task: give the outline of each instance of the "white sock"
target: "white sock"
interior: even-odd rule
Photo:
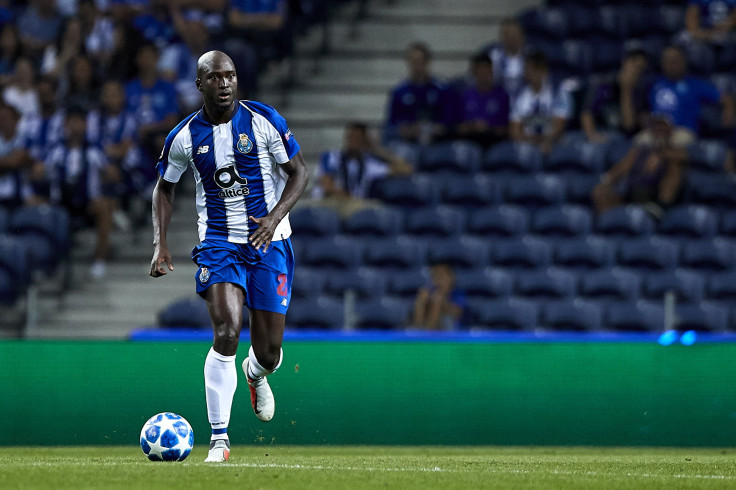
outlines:
[[[213,431],[213,438],[227,438],[226,430],[229,423],[233,398],[237,385],[237,371],[235,363],[236,356],[225,356],[218,353],[211,348],[205,360],[204,372],[208,418]]]
[[[267,375],[271,374],[277,370],[280,366],[282,362],[283,358],[283,349],[280,350],[280,356],[278,364],[272,370],[268,370],[263,367],[258,361],[256,357],[252,345],[249,350],[249,361],[248,377],[254,380]]]

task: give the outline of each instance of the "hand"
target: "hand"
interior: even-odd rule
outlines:
[[[266,252],[271,242],[275,232],[276,227],[280,220],[277,221],[271,214],[269,214],[260,218],[249,216],[249,221],[256,223],[259,227],[250,238],[250,242],[257,251],[263,245],[263,252]]]
[[[154,278],[162,276],[167,274],[167,272],[163,265],[166,264],[168,270],[173,271],[174,269],[171,255],[167,247],[160,248],[156,248],[151,264],[150,272],[149,274]]]

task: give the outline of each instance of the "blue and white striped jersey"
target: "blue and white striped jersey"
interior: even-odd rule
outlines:
[[[216,126],[206,120],[201,110],[188,116],[167,136],[163,151],[157,165],[160,174],[167,182],[177,182],[188,166],[192,167],[196,184],[196,198],[200,242],[209,239],[223,239],[235,243],[246,243],[250,234],[259,226],[248,220],[248,216],[263,217],[277,205],[289,176],[280,167],[296,155],[301,149],[282,116],[270,106],[252,101],[239,101],[231,121]],[[288,215],[277,226],[273,240],[287,239],[291,232]]]

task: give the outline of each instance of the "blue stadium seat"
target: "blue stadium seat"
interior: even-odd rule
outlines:
[[[443,177],[442,194],[442,202],[449,204],[461,206],[468,208],[475,208],[493,205],[499,202],[500,198],[500,189],[497,183],[486,175],[464,176],[456,176],[448,175]]]
[[[551,264],[552,252],[552,246],[548,241],[528,236],[518,239],[499,240],[494,244],[492,254],[492,263],[496,266],[520,268],[535,268],[547,266]]]
[[[728,329],[728,321],[729,313],[728,309],[724,306],[708,302],[701,302],[696,304],[684,304],[676,306],[676,315],[675,328],[681,331],[694,330],[699,331],[722,332]]]
[[[592,217],[591,213],[588,209],[581,206],[567,205],[563,205],[558,207],[544,208],[536,211],[532,220],[532,231],[537,234],[552,236],[570,237],[575,236],[583,236],[589,234],[592,226]]]
[[[709,43],[687,43],[685,46],[687,56],[688,66],[692,73],[706,77],[710,75],[715,69],[716,58],[714,49]]]
[[[543,157],[541,153],[536,146],[525,143],[501,142],[490,148],[486,153],[482,163],[483,170],[494,173],[514,173],[521,174],[530,173],[535,173],[541,170]]]
[[[587,37],[586,40],[589,43],[594,54],[592,61],[592,68],[595,73],[606,73],[615,70],[620,67],[621,59],[623,50],[623,46],[621,40],[606,39],[595,35],[592,37]]]
[[[567,19],[568,36],[573,37],[581,37],[594,32],[598,25],[597,13],[595,9],[584,5],[578,4],[574,6],[567,6],[562,9]]]
[[[20,234],[13,235],[22,242],[27,251],[29,266],[32,272],[41,272],[48,276],[54,273],[62,258],[62,255],[48,236],[39,234],[34,232],[28,232]]]
[[[547,302],[543,307],[541,317],[541,325],[546,328],[557,330],[588,331],[595,331],[601,328],[603,313],[602,309],[598,303],[577,299],[572,300],[560,300]]]
[[[15,233],[32,235],[31,234],[44,236],[48,238],[56,249],[59,254],[65,254],[70,245],[70,222],[68,213],[64,208],[57,206],[42,205],[44,206],[23,207],[17,209],[11,213],[10,220],[9,229]]]
[[[627,237],[651,235],[655,228],[655,221],[645,210],[638,206],[628,205],[609,210],[599,216],[596,221],[595,230],[603,235]]]
[[[635,302],[618,302],[609,304],[605,318],[605,327],[609,329],[624,331],[655,332],[662,331],[664,324],[664,313],[662,304],[640,300]]]
[[[424,236],[444,237],[457,235],[463,232],[465,221],[465,212],[461,209],[440,205],[441,206],[414,209],[407,214],[405,230],[408,234]]]
[[[373,269],[362,267],[356,270],[341,271],[336,273],[327,274],[324,292],[332,296],[342,298],[346,291],[351,290],[360,298],[369,298],[383,295],[386,288],[386,283],[385,274]]]
[[[645,278],[643,293],[648,299],[663,301],[666,293],[670,291],[675,292],[677,301],[688,302],[699,302],[703,297],[705,289],[705,282],[702,275],[687,270],[677,269],[672,272],[663,272],[647,274]]]
[[[576,76],[586,76],[591,72],[593,65],[593,53],[591,47],[585,40],[567,39],[558,44],[547,44],[540,46],[547,56],[550,66],[552,72],[561,77]]]
[[[0,233],[5,233],[9,228],[9,217],[10,213],[9,212],[5,207],[1,206],[0,207]]]
[[[564,9],[558,8],[536,8],[538,9],[528,10],[519,17],[519,21],[523,25],[526,32],[541,34],[547,37],[559,39],[564,39],[568,34],[568,22],[567,13]]]
[[[424,265],[426,256],[426,242],[423,240],[405,236],[400,236],[389,238],[372,240],[366,245],[364,261],[366,265],[383,268],[397,268],[402,269],[416,267]]]
[[[678,249],[676,242],[660,237],[655,236],[653,237],[648,237],[625,240],[620,243],[618,253],[618,264],[625,266],[643,269],[650,271],[671,270],[677,265]]]
[[[314,297],[322,294],[324,290],[326,279],[326,273],[318,268],[313,268],[299,265],[295,270],[292,288],[292,297]]]
[[[427,172],[438,173],[438,172],[455,174],[460,173],[475,173],[479,169],[482,156],[482,148],[477,144],[465,141],[451,141],[432,144],[423,151],[422,157],[419,168],[422,171]]]
[[[382,297],[382,298],[358,301],[355,306],[355,313],[357,318],[356,327],[366,329],[400,329],[405,327],[409,321],[412,309],[412,300],[405,300],[396,298]]]
[[[291,327],[304,328],[337,329],[341,329],[344,324],[344,308],[343,301],[335,298],[324,296],[306,299],[293,297],[286,316],[286,324]]]
[[[408,177],[400,177],[384,179],[377,184],[377,197],[388,204],[404,207],[420,207],[433,205],[438,202],[439,190],[432,179],[426,175],[416,174]]]
[[[555,242],[554,262],[558,265],[578,269],[593,269],[607,267],[613,264],[615,253],[614,242],[595,236],[587,236],[589,237],[566,240],[559,240]]]
[[[613,267],[615,268],[594,270],[582,275],[579,286],[579,293],[584,297],[610,300],[627,300],[638,299],[641,287],[641,279],[639,275],[631,271]]]
[[[397,156],[409,163],[414,169],[418,169],[422,153],[422,146],[417,143],[412,143],[404,141],[398,139],[394,139],[387,144],[388,149]]]
[[[726,140],[730,139],[733,135],[733,128],[723,125],[721,109],[720,105],[707,104],[701,107],[698,116],[698,134],[703,138],[710,139],[715,139],[722,138]]]
[[[596,174],[600,174],[604,169],[608,147],[604,144],[600,144],[590,143],[586,141],[573,141],[571,142],[563,142],[557,144],[544,162],[544,170],[550,172],[562,172],[569,171],[581,173]]]
[[[197,295],[191,295],[190,297],[182,298],[171,303],[158,312],[158,325],[162,327],[185,328],[211,328],[211,321],[205,300]]]
[[[340,225],[340,218],[337,211],[325,207],[314,206],[310,207],[303,207],[296,209],[290,213],[289,219],[293,232],[300,237],[329,237],[334,235],[338,232]]]
[[[685,9],[677,5],[660,5],[656,11],[655,24],[657,28],[662,34],[669,35],[673,35],[682,30],[685,25]]]
[[[591,194],[593,189],[600,182],[600,176],[596,175],[569,174],[566,178],[566,203],[579,204],[589,208],[592,207]]]
[[[736,210],[732,210],[722,214],[721,222],[720,227],[720,234],[733,237],[736,237]]]
[[[667,211],[659,226],[659,232],[666,235],[674,236],[684,238],[705,238],[712,237],[717,232],[717,215],[706,206],[698,205],[683,205]]]
[[[736,207],[736,181],[727,176],[706,174],[699,172],[692,172],[688,175],[687,190],[686,195],[692,202],[716,207],[726,209],[732,209]]]
[[[713,239],[693,240],[684,243],[680,261],[682,266],[707,270],[710,271],[721,271],[733,268],[736,261],[736,248],[731,240],[720,238]]]
[[[515,291],[518,296],[528,297],[540,299],[556,299],[569,298],[573,297],[576,291],[577,278],[573,273],[557,268],[552,267],[548,268],[529,271],[521,271],[517,273],[516,280]]]
[[[509,296],[511,294],[513,285],[513,276],[508,272],[499,269],[489,268],[484,269],[462,270],[456,271],[456,286],[465,292],[466,296],[470,298],[493,298]]]
[[[600,35],[619,42],[627,38],[627,32],[626,19],[622,11],[614,6],[605,4],[597,7],[596,30],[596,34]],[[620,62],[620,51],[617,58]],[[597,56],[599,50],[594,50]]]
[[[400,234],[403,230],[404,218],[404,214],[401,209],[388,206],[382,206],[363,209],[354,213],[343,222],[343,231],[350,235],[375,237],[379,236],[392,236]]]
[[[468,233],[474,234],[487,237],[512,237],[521,235],[527,232],[529,228],[529,216],[527,211],[523,207],[512,205],[500,205],[496,207],[478,209],[470,214],[466,228]]]
[[[470,301],[468,306],[471,323],[481,327],[506,330],[534,330],[538,324],[539,307],[537,302],[513,297],[490,300]]]
[[[606,162],[605,167],[607,169],[613,166],[625,157],[625,156],[631,148],[632,144],[629,140],[621,141],[616,140],[607,144],[606,155]]]
[[[430,264],[444,263],[459,269],[468,269],[481,268],[487,265],[489,254],[489,244],[487,240],[477,238],[468,236],[461,236],[447,239],[434,241],[429,249],[428,260]]]
[[[736,272],[725,272],[723,273],[713,274],[709,275],[708,286],[708,298],[715,300],[736,300]]]
[[[416,268],[400,269],[385,272],[387,280],[387,294],[397,297],[408,298],[415,298],[418,290],[422,287],[430,285],[430,279],[429,275],[425,269]],[[458,273],[461,271],[455,271]]]
[[[531,207],[538,207],[555,205],[563,203],[565,192],[565,188],[563,182],[558,176],[540,174],[530,177],[519,177],[510,179],[506,182],[505,195],[506,202]]]
[[[707,172],[722,173],[724,170],[724,165],[728,151],[728,147],[721,141],[704,139],[695,143],[688,148],[689,159],[689,163],[692,169]]]
[[[733,71],[736,67],[736,43],[732,41],[726,42],[718,52],[716,59],[716,70],[722,72],[728,72]]]
[[[26,249],[22,240],[12,236],[0,235],[0,274],[3,278],[0,282],[0,303],[6,305],[15,303],[25,292],[30,282],[31,276],[31,270],[28,262],[29,258]]]
[[[310,240],[303,248],[302,259],[306,265],[317,267],[328,267],[342,269],[347,269],[357,267],[361,265],[361,253],[362,247],[358,239],[354,239],[344,236],[339,235],[333,237]]]

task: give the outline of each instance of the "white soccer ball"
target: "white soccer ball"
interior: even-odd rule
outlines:
[[[188,421],[178,414],[168,412],[164,412],[153,416],[143,426],[140,437],[140,446],[146,456],[153,461],[182,461],[187,458],[193,448],[194,436],[193,431]]]

